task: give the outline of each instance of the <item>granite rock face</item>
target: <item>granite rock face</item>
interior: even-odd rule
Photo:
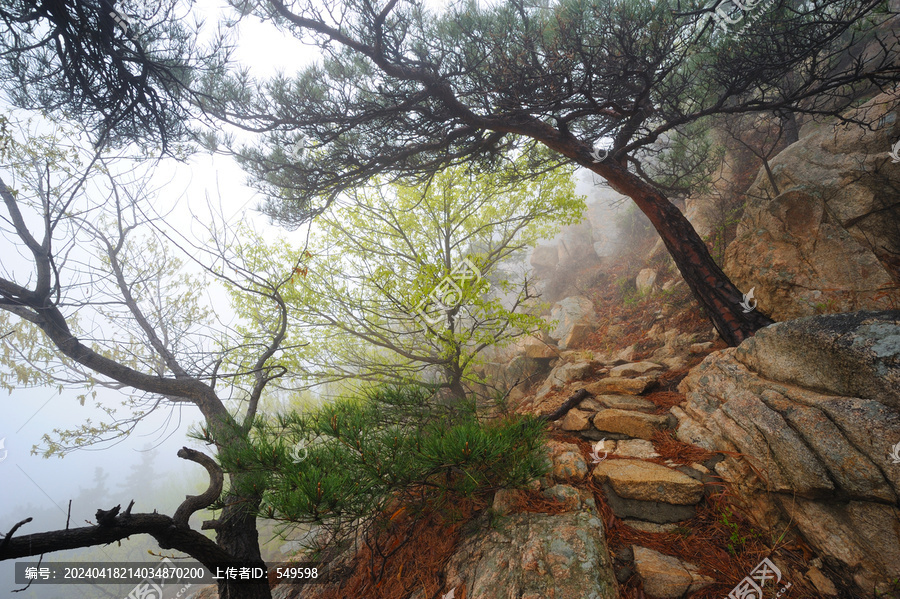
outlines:
[[[473,599],[617,599],[618,587],[605,541],[602,521],[590,509],[553,515],[532,513],[514,514],[502,519],[494,529],[486,525],[478,528],[478,533],[464,539],[446,569],[446,590],[456,589],[456,597],[464,596]]]
[[[900,132],[900,121],[895,113],[885,113],[893,98],[883,93],[860,107],[847,112],[847,116],[871,124],[873,131],[859,126],[838,126],[833,122],[805,125],[800,140],[787,147],[770,161],[773,183],[762,169],[745,195],[748,200],[734,240],[727,248],[723,270],[744,292],[754,287],[760,308],[779,321],[826,312],[843,312],[865,309],[886,309],[900,303],[900,266],[896,257],[900,254],[900,237],[897,233],[900,211],[896,190],[900,184],[900,171],[888,155]]]
[[[549,332],[549,336],[559,342],[559,348],[564,349],[576,344],[586,334],[596,327],[597,317],[592,303],[588,298],[581,296],[571,296],[555,304],[551,311],[551,320],[556,323],[553,329]]]
[[[900,311],[852,313],[804,318],[768,326],[738,347],[713,353],[689,373],[679,387],[688,400],[671,411],[678,419],[677,437],[714,451],[740,452],[745,458],[728,456],[715,469],[733,488],[760,525],[777,531],[791,521],[803,537],[837,571],[848,572],[863,594],[900,576],[900,465],[890,459],[891,448],[900,441]]]

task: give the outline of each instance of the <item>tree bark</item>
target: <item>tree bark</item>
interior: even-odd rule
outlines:
[[[461,376],[455,373],[451,375],[449,383],[449,390],[451,399],[457,401],[457,402],[465,400],[467,396],[466,390],[461,381]]]
[[[593,395],[585,389],[580,389],[568,398],[565,403],[552,413],[542,416],[541,419],[550,422],[558,420],[563,417],[583,400]]]
[[[250,567],[266,567],[260,552],[255,512],[260,506],[261,497],[236,496],[229,494],[225,498],[226,505],[215,527],[217,544],[232,556],[232,560]],[[271,592],[267,582],[230,584],[226,581],[220,581],[218,585],[219,599],[271,599]],[[240,486],[240,474],[231,475],[232,487]]]

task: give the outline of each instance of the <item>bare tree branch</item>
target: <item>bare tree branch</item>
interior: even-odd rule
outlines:
[[[183,446],[176,455],[181,458],[196,462],[206,468],[210,476],[210,484],[205,492],[197,496],[187,496],[184,502],[179,506],[174,515],[173,519],[177,526],[188,527],[188,521],[191,515],[198,510],[206,508],[213,504],[220,496],[223,490],[224,478],[223,472],[216,462],[201,452]]]

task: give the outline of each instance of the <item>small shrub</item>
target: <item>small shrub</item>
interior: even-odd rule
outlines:
[[[736,556],[739,550],[751,540],[760,536],[758,532],[741,525],[736,519],[733,519],[733,513],[729,508],[724,508],[720,515],[720,522],[727,528],[729,535],[727,546],[727,550],[731,555]]]
[[[251,447],[221,453],[220,460],[226,472],[237,473],[263,497],[258,515],[288,523],[312,523],[326,525],[335,540],[352,536],[363,526],[387,522],[401,513],[415,516],[429,509],[449,510],[459,498],[484,498],[498,488],[521,488],[547,472],[541,451],[545,434],[545,422],[530,416],[515,416],[479,423],[473,401],[450,406],[436,404],[427,388],[412,386],[374,388],[361,398],[345,398],[308,414],[286,413],[272,420],[254,422]],[[292,448],[303,441],[308,452],[303,460],[294,464]]]

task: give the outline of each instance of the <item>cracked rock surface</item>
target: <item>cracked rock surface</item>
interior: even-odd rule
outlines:
[[[468,599],[617,599],[618,591],[604,537],[603,524],[591,508],[592,500],[582,502],[583,510],[558,514],[523,513],[510,515],[500,520],[495,527],[479,526],[477,532],[464,540],[446,568],[447,588],[466,587]]]
[[[671,409],[678,419],[678,438],[712,450],[744,453],[761,477],[744,462],[728,456],[715,470],[736,489],[750,511],[773,528],[793,521],[799,531],[826,559],[849,574],[859,587],[871,589],[877,582],[900,575],[900,464],[893,463],[888,454],[900,437],[900,310],[809,317],[766,327],[739,347],[713,353],[684,379],[678,389],[688,397],[682,408]]]

